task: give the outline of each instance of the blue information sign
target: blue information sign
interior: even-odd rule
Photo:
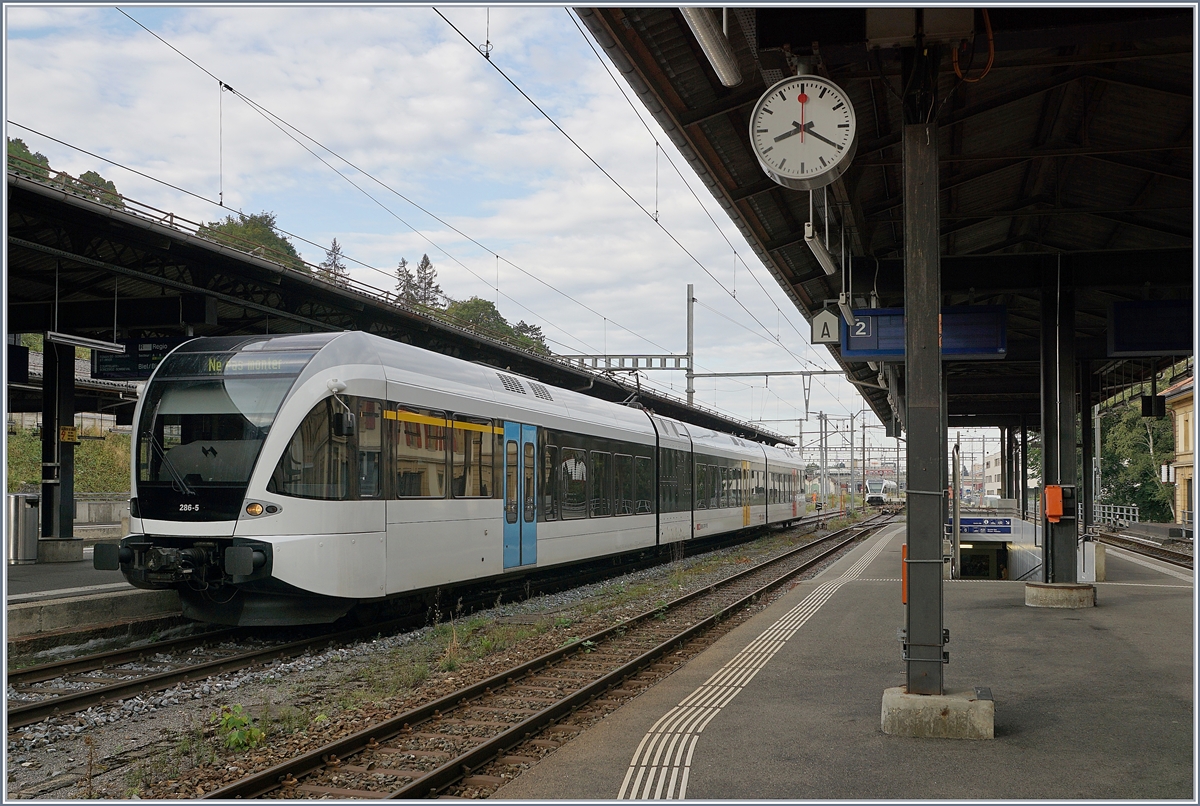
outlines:
[[[1006,354],[1006,307],[1001,305],[988,306],[955,306],[942,308],[942,359],[976,360],[983,359],[1003,359]],[[904,308],[854,310],[855,325],[849,328],[843,320],[841,327],[841,352],[845,358],[869,360],[885,359],[903,359],[905,352]]]
[[[1012,518],[987,517],[960,517],[960,534],[1012,534]]]

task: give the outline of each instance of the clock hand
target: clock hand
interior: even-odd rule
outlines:
[[[813,130],[813,123],[811,121],[807,123],[805,128],[809,134],[826,143],[835,147],[838,151],[842,150],[842,146],[830,140]]]
[[[803,132],[804,130],[798,122],[792,121],[794,129],[786,132],[774,138],[774,141],[777,142]]]

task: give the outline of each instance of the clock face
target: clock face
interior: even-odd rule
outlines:
[[[757,157],[765,172],[778,184],[797,189],[811,189],[828,185],[841,175],[852,159],[856,145],[856,123],[853,107],[842,90],[827,79],[813,75],[789,77],[772,86],[756,104],[750,119],[750,138]]]

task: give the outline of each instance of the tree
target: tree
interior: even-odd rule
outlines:
[[[540,326],[529,324],[522,320],[513,327],[514,334],[519,342],[534,352],[548,355],[550,351],[546,343],[544,335]]]
[[[397,296],[402,300],[409,303],[414,302],[415,292],[415,277],[412,271],[408,267],[408,261],[402,257],[398,264],[396,272],[397,281],[396,290]]]
[[[262,213],[236,217],[230,214],[222,221],[212,222],[200,228],[198,235],[245,252],[255,254],[297,270],[309,272],[296,249],[288,239],[278,234],[275,229],[276,217],[274,213],[263,211]]]
[[[1160,465],[1174,454],[1174,438],[1170,420],[1166,418],[1142,418],[1139,402],[1117,406],[1101,412],[1102,454],[1101,468],[1102,480],[1101,501],[1107,504],[1139,507],[1141,521],[1160,522],[1173,521],[1173,501],[1168,487],[1160,482]]]
[[[447,307],[445,313],[457,324],[468,327],[473,327],[501,338],[514,336],[513,330],[491,301],[482,299],[478,297],[472,297],[465,301],[452,301]]]
[[[76,189],[82,194],[114,207],[124,208],[124,202],[112,181],[106,179],[95,171],[89,171],[80,175],[79,182],[73,183]]]
[[[401,258],[396,271],[397,283],[396,290],[399,297],[405,303],[441,310],[446,307],[442,290],[436,281],[437,272],[426,253],[414,270],[410,269],[406,258]]]
[[[22,174],[44,178],[48,178],[50,173],[50,165],[47,157],[39,152],[31,152],[21,138],[9,138],[7,141],[8,167]]]
[[[431,308],[443,308],[443,296],[441,288],[436,282],[437,272],[427,254],[424,254],[415,271],[414,293],[416,302]]]
[[[326,259],[320,263],[318,276],[328,282],[341,286],[348,286],[348,269],[342,260],[342,249],[334,237],[330,249],[326,250]]]

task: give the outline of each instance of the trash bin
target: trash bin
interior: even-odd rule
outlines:
[[[9,565],[37,563],[40,519],[39,518],[39,494],[17,493],[7,495],[6,510],[7,557]]]

